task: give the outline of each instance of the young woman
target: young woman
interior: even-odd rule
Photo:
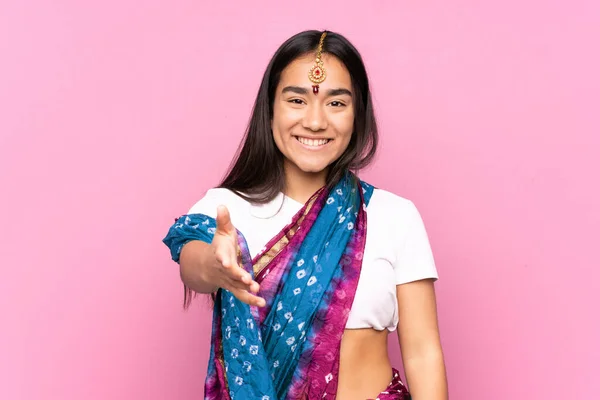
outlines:
[[[192,293],[213,293],[214,303],[212,343],[205,389],[205,399],[340,399],[407,399],[411,396],[388,358],[387,335],[397,329],[407,378],[413,400],[441,400],[447,398],[445,370],[438,330],[433,282],[438,278],[423,222],[413,202],[360,181],[354,173],[372,161],[377,145],[377,130],[366,71],[358,50],[342,36],[332,32],[307,31],[297,34],[281,45],[266,69],[243,142],[226,178],[172,225],[164,241],[179,264],[186,290],[185,305],[189,305]]]

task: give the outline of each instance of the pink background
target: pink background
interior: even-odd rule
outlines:
[[[207,360],[210,326],[208,305],[200,300],[187,314],[181,310],[182,290],[177,269],[161,241],[173,218],[184,212],[221,177],[241,137],[264,67],[279,44],[298,30],[327,28],[345,34],[363,53],[371,77],[383,142],[377,163],[362,177],[416,202],[428,228],[441,277],[438,287],[440,320],[452,399],[470,400],[541,399],[594,399],[600,391],[599,366],[598,277],[600,126],[598,122],[600,7],[596,1],[446,1],[302,2],[274,2],[114,1],[96,2],[35,0],[4,2],[0,5],[0,247],[1,284],[0,399],[200,399]],[[391,338],[394,359],[399,363],[396,338]]]

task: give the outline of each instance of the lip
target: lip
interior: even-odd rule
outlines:
[[[320,150],[326,147],[331,143],[332,143],[334,139],[328,138],[322,138],[308,137],[293,135],[294,141],[305,149],[313,151]],[[299,138],[317,140],[329,140],[326,144],[315,146],[306,145],[302,143],[297,139]]]

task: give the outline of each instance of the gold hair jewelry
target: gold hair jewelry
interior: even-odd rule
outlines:
[[[326,31],[322,33],[319,44],[316,56],[315,65],[310,69],[308,74],[309,78],[315,85],[312,86],[314,95],[317,95],[319,90],[319,84],[323,82],[326,78],[326,72],[323,66],[323,62],[321,58],[322,54],[323,43],[327,33]]]

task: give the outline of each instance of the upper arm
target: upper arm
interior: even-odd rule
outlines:
[[[428,236],[422,217],[414,204],[409,202],[402,215],[402,220],[397,223],[403,226],[402,235],[396,248],[396,258],[394,262],[394,267],[396,279],[396,293],[398,305],[398,334],[404,359],[420,356],[431,350],[432,346],[439,347],[439,339],[434,282],[439,278]]]
[[[428,355],[433,351],[439,351],[440,347],[437,314],[436,300],[434,288],[434,283],[432,279],[426,279],[403,284],[397,285],[396,290],[398,305],[398,335],[404,360]]]

